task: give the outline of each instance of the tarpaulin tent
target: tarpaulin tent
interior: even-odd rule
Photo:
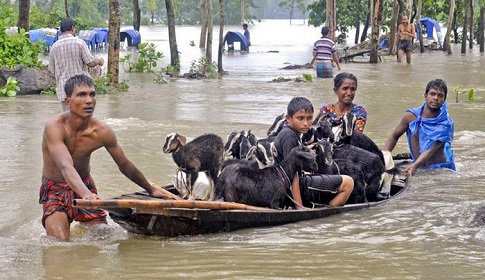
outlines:
[[[435,19],[427,17],[424,17],[420,19],[420,24],[422,28],[423,32],[423,38],[426,39],[430,40],[430,39],[434,40],[435,39],[434,35],[434,31],[436,30],[437,40],[439,47],[442,47],[442,40],[441,29],[439,24]],[[416,30],[416,33],[418,37],[419,35],[418,30]]]
[[[240,42],[240,46],[241,50],[248,50],[249,45],[250,45],[248,40],[242,33],[233,31],[228,31],[224,37],[224,43],[228,45],[228,49],[230,50],[234,50],[234,42]]]

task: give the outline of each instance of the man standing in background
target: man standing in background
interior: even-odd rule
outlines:
[[[70,18],[64,18],[61,22],[60,30],[61,34],[58,41],[53,44],[50,51],[48,70],[55,76],[56,82],[56,91],[58,99],[61,101],[63,111],[68,111],[69,109],[65,102],[66,94],[64,88],[66,81],[73,76],[84,74],[89,76],[88,67],[92,68],[98,66],[103,66],[105,61],[101,58],[95,58],[91,53],[87,45],[82,39],[75,37],[75,28],[76,22]]]
[[[315,68],[316,67],[317,76],[323,78],[333,78],[333,62],[335,62],[339,72],[341,70],[337,53],[336,54],[335,44],[328,36],[329,32],[329,28],[325,25],[321,30],[322,37],[314,43],[313,54],[312,66]]]

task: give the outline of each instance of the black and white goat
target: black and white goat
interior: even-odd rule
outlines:
[[[236,163],[229,165],[222,170],[216,185],[216,199],[222,199],[225,201],[242,203],[257,206],[278,209],[283,207],[287,192],[290,187],[294,176],[297,172],[306,171],[312,172],[317,170],[316,155],[307,149],[300,147],[296,147],[291,151],[287,157],[281,164],[268,167],[264,169],[260,169],[250,162],[242,163]]]
[[[208,173],[208,177],[213,182],[209,186],[214,186],[216,184],[218,175],[221,169],[224,150],[224,144],[222,139],[218,136],[214,134],[205,134],[197,137],[190,142],[186,144],[186,138],[183,136],[176,133],[172,133],[167,135],[163,149],[163,153],[171,153],[174,161],[180,169],[186,173],[188,182],[187,186],[189,198],[192,198],[192,189],[198,177],[198,173],[204,171]],[[206,199],[212,199],[214,194],[213,189],[209,189]]]
[[[269,138],[274,137],[280,132],[286,122],[285,115],[287,114],[283,113],[279,115],[278,115],[273,122],[273,123],[270,127],[267,132],[267,135]]]
[[[262,169],[274,165],[274,160],[277,155],[277,151],[273,141],[267,138],[257,140],[256,144],[251,147],[247,155],[246,160],[256,160],[260,169]]]
[[[377,155],[381,160],[383,164],[385,164],[383,152],[380,149],[371,138],[359,131],[354,130],[354,126],[356,121],[356,116],[351,113],[346,113],[343,117],[341,129],[342,129],[340,134],[338,138],[338,142],[352,145],[361,148]]]
[[[362,168],[351,161],[346,159],[333,159],[333,144],[325,140],[321,140],[312,145],[312,149],[316,151],[317,157],[318,170],[316,173],[322,174],[345,175],[350,176],[354,181],[354,188],[346,204],[362,203],[367,201],[365,193],[366,185]]]
[[[270,137],[262,139],[257,139],[257,137],[249,131],[244,130],[239,132],[235,131],[230,134],[226,143],[225,146],[224,156],[225,166],[234,162],[233,159],[239,159],[256,160],[260,168],[264,168],[274,164],[274,158],[276,155],[276,150],[273,144],[273,141]]]
[[[248,153],[252,146],[256,145],[257,137],[251,133],[251,129],[247,131],[243,130],[239,132],[235,131],[228,135],[226,143],[224,146],[224,160],[237,159],[246,159]]]

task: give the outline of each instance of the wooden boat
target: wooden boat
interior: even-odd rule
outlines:
[[[322,218],[341,213],[379,206],[400,196],[406,189],[408,185],[408,177],[396,175],[392,184],[390,198],[382,201],[353,204],[337,207],[327,207],[298,210],[275,210],[225,202],[187,201],[188,200],[179,201],[159,199],[148,196],[146,192],[138,192],[131,194],[126,194],[107,201],[100,200],[95,206],[105,209],[113,220],[129,232],[138,234],[171,237],[234,231],[239,229],[274,226],[314,219]],[[164,187],[168,191],[176,193],[175,189],[172,185]],[[81,206],[82,200],[77,200],[78,206]]]

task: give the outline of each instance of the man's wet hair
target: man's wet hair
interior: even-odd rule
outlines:
[[[446,102],[447,94],[447,86],[445,81],[441,79],[434,79],[436,80],[431,80],[427,85],[425,90],[425,94],[427,94],[430,90],[431,89],[440,90],[443,94],[444,92],[444,99]]]
[[[314,109],[312,104],[307,98],[303,97],[295,97],[288,103],[287,110],[287,114],[291,117],[296,113],[301,110],[305,110],[303,111],[308,112],[314,113]]]
[[[355,83],[355,87],[357,87],[357,80],[356,76],[350,73],[345,72],[341,72],[334,77],[334,89],[335,91],[339,89],[345,79],[350,79],[354,81]]]
[[[327,26],[323,26],[325,27],[322,27],[321,32],[322,36],[327,36],[329,32],[329,28]]]
[[[94,82],[92,78],[86,75],[82,74],[81,75],[77,75],[70,78],[66,83],[64,88],[65,90],[66,96],[70,98],[71,97],[75,87],[78,86],[82,86],[93,87],[94,89]]]
[[[69,31],[73,30],[73,29],[76,25],[76,21],[71,18],[67,17],[69,18],[66,18],[62,19],[60,26],[60,31],[63,32]]]
[[[243,28],[247,28],[249,26],[245,23],[241,26],[243,26]]]

